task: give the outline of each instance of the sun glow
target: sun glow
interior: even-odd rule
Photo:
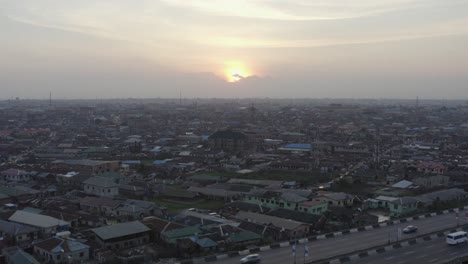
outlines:
[[[226,63],[225,64],[224,73],[225,77],[228,82],[236,82],[250,76],[251,74],[250,72],[244,64],[240,62],[228,62]]]

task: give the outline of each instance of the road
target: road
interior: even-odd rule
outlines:
[[[411,264],[415,263],[428,264],[440,264],[458,256],[464,255],[468,253],[468,244],[464,244],[453,246],[447,245],[444,237],[433,240],[424,242],[407,247],[393,250],[388,252],[372,256],[369,256],[355,261],[345,262],[348,264],[366,264],[370,263],[389,264]]]
[[[339,255],[351,253],[358,250],[362,250],[376,246],[382,245],[388,243],[389,238],[394,242],[397,237],[398,228],[403,228],[409,225],[416,225],[420,230],[415,234],[402,235],[402,238],[409,238],[457,226],[455,213],[448,213],[450,214],[439,215],[432,217],[394,225],[346,235],[320,240],[308,242],[309,254],[305,261],[319,260],[333,257]],[[274,249],[259,253],[262,257],[264,263],[275,264],[294,263],[291,247]],[[304,249],[303,245],[297,245],[297,263],[303,263]],[[239,262],[240,257],[235,257],[216,261],[215,263],[233,264]]]

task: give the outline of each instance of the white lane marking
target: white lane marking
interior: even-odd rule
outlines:
[[[434,259],[428,262],[430,262],[430,263],[438,261],[440,259]]]
[[[422,258],[427,256],[427,254],[425,254],[421,255],[414,258]]]
[[[396,264],[401,264],[406,263],[406,260],[402,261],[401,261]]]
[[[428,249],[429,248],[435,247],[434,246],[436,245],[431,245],[424,247]]]
[[[397,256],[393,256],[385,258],[385,260],[389,260],[395,258]]]
[[[411,254],[416,252],[414,251],[411,251],[404,253],[406,255]]]
[[[451,255],[460,254],[458,253],[460,252],[453,252],[448,255]]]

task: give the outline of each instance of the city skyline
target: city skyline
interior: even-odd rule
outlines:
[[[1,99],[20,98],[45,99],[51,91],[55,97],[67,99],[82,98],[134,98],[179,97],[180,90],[186,98],[239,97],[308,98],[406,98],[437,99],[468,99],[465,85],[468,80],[468,54],[465,47],[468,42],[468,17],[464,11],[468,6],[468,1],[427,1],[409,0],[387,1],[301,1],[182,1],[172,0],[150,1],[82,1],[78,3],[48,0],[38,1],[20,1],[0,0],[0,29],[3,33],[0,38],[0,83]]]

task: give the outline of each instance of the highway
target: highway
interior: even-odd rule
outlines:
[[[397,224],[361,232],[348,234],[336,237],[308,242],[309,253],[309,257],[306,258],[306,262],[319,260],[353,252],[358,250],[362,250],[376,246],[382,245],[388,243],[389,239],[393,242],[397,239],[398,228],[403,228],[409,225],[413,225],[418,226],[419,230],[414,234],[402,235],[401,239],[410,238],[416,236],[438,231],[447,228],[456,227],[457,223],[455,213],[447,213],[449,214],[440,215],[404,223]],[[262,257],[264,263],[280,264],[287,263],[294,263],[291,247],[272,249],[259,253]],[[297,245],[297,263],[304,263],[304,249],[303,245]],[[219,263],[230,264],[239,263],[240,256],[216,261],[211,263]],[[205,261],[197,261],[194,263],[202,263]],[[459,223],[463,224],[464,220]]]
[[[445,242],[445,236],[437,239],[416,244],[408,247],[397,249],[377,255],[366,257],[355,261],[345,262],[351,264],[377,263],[382,264],[411,264],[415,263],[428,264],[441,264],[451,259],[468,253],[468,244],[464,244],[453,246],[447,245]]]

